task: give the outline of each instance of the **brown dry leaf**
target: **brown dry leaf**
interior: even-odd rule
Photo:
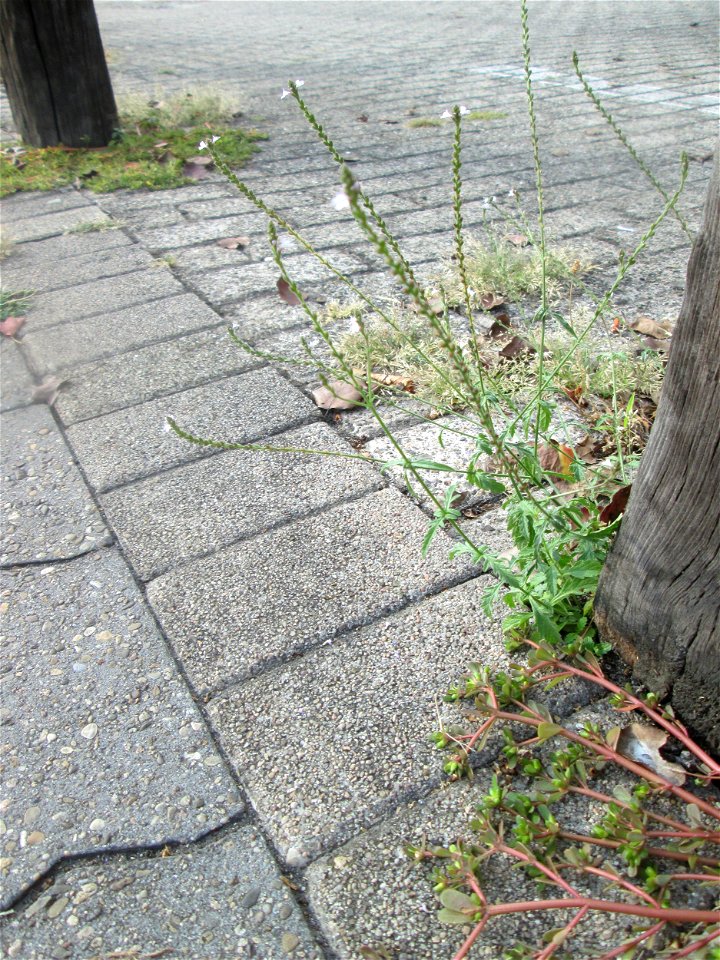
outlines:
[[[323,386],[312,391],[312,397],[317,406],[321,409],[330,410],[343,410],[355,408],[362,403],[362,395],[353,385],[338,381],[332,381],[327,387]]]
[[[235,250],[239,249],[244,250],[251,242],[250,238],[246,236],[241,236],[237,237],[231,237],[219,240],[215,243],[220,247],[231,250]]]
[[[356,118],[359,122],[367,123],[369,119],[368,115],[366,114],[362,114]]]
[[[182,171],[184,176],[192,179],[199,180],[206,178],[208,176],[213,163],[212,158],[210,157],[197,156],[188,159],[183,166]]]
[[[631,484],[620,488],[616,491],[609,503],[604,507],[599,516],[600,523],[610,524],[622,514],[624,513],[632,488]]]
[[[514,359],[525,353],[536,353],[535,349],[526,341],[522,338],[516,335],[499,351],[499,355],[506,359]]]
[[[505,298],[501,295],[492,292],[481,295],[480,300],[481,307],[485,310],[488,311],[505,303]]]
[[[604,450],[602,441],[592,437],[589,433],[579,443],[575,445],[574,452],[576,457],[581,459],[589,463],[595,462],[602,457]]]
[[[661,340],[651,336],[647,336],[643,338],[643,343],[649,348],[659,353],[669,353],[671,343],[666,340]]]
[[[501,313],[497,315],[495,320],[487,332],[487,336],[493,339],[505,336],[511,331],[512,327],[509,315],[506,313]]]
[[[629,327],[636,332],[642,334],[658,339],[666,339],[672,334],[662,325],[648,316],[640,316],[630,323]]]
[[[517,247],[523,247],[528,245],[529,241],[526,235],[517,233],[505,236],[505,240]]]
[[[538,447],[538,462],[545,472],[567,477],[571,476],[571,465],[575,456],[573,450],[565,444],[545,442]]]
[[[409,393],[415,393],[415,384],[412,378],[399,375],[385,374],[373,372],[370,375],[372,382],[385,386],[395,387]],[[366,372],[357,369],[353,369],[353,375],[359,379],[366,377]]]
[[[52,406],[57,398],[58,393],[61,386],[66,380],[57,376],[52,376],[47,378],[33,389],[31,396],[31,403],[45,403],[49,406]]]
[[[660,728],[646,724],[632,723],[619,731],[614,747],[623,756],[652,770],[673,784],[679,786],[683,785],[686,779],[686,773],[682,767],[663,758],[659,751],[667,742],[668,734]]]
[[[579,385],[573,388],[565,387],[564,386],[563,391],[568,398],[579,407],[587,407],[587,402],[583,395],[583,387]]]
[[[277,282],[277,287],[280,297],[287,303],[292,306],[300,305],[301,302],[298,296],[294,293],[285,279],[281,277]]]
[[[14,337],[19,330],[23,327],[26,322],[26,316],[10,316],[0,322],[0,334],[9,337]]]

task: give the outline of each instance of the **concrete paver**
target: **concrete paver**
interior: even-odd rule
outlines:
[[[110,536],[48,408],[44,406],[32,406],[2,414],[0,447],[2,462],[2,507],[5,521],[2,545],[0,549],[0,566],[22,563],[72,558],[109,543]]]
[[[6,233],[7,239],[13,243],[19,243],[38,240],[56,236],[90,224],[110,225],[113,221],[94,205],[90,202],[56,213],[48,213],[42,216],[36,216],[29,214],[26,218],[13,221],[8,227]]]
[[[273,445],[304,450],[299,454],[230,451],[184,466],[106,494],[101,499],[102,506],[138,575],[146,581],[176,566],[178,555],[188,562],[232,543],[267,531],[280,524],[305,515],[330,504],[379,488],[384,483],[376,470],[361,461],[309,454],[313,449],[347,455],[348,450],[328,425],[318,423],[302,430],[279,434],[270,441]]]
[[[172,942],[172,956],[198,960],[216,960],[227,957],[273,960],[291,956],[295,960],[319,960],[322,956],[289,888],[284,883],[260,835],[250,825],[225,831],[193,848],[167,848],[158,856],[79,862],[62,873],[36,900],[19,910],[6,929],[7,956],[31,960],[89,960],[100,956],[152,956],[156,951],[162,953]]]
[[[265,368],[179,392],[73,425],[67,429],[68,439],[82,462],[87,477],[96,490],[101,491],[210,455],[217,451],[183,441],[166,426],[166,417],[173,417],[181,428],[195,435],[228,442],[249,443],[317,418],[319,414],[313,404],[273,369]]]
[[[35,384],[24,360],[18,343],[4,339],[0,346],[0,410],[5,411],[29,404]]]
[[[47,252],[37,259],[33,270],[31,257],[23,257],[24,249],[22,246],[3,268],[3,282],[7,289],[17,289],[21,284],[32,290],[40,289],[46,292],[131,272],[152,265],[154,259],[137,245],[128,250],[120,245],[74,257],[55,264],[53,271],[49,274],[47,268]],[[43,312],[50,309],[42,297],[39,301]],[[86,298],[92,304],[93,296]],[[80,316],[80,312],[75,312],[74,316]],[[87,304],[81,300],[83,308]]]
[[[16,568],[3,574],[2,710],[3,732],[2,764],[4,785],[2,855],[2,904],[6,906],[59,858],[76,853],[194,838],[242,810],[242,801],[122,559],[116,552],[106,550],[62,564]]]
[[[447,561],[448,542],[443,534],[437,538],[424,560],[418,555],[426,527],[426,517],[395,490],[384,490],[274,531],[154,580],[148,587],[148,597],[197,690],[210,691],[322,642],[331,642],[341,632],[392,611],[402,605],[473,575],[468,563]],[[214,585],[223,583],[222,599],[216,603]]]

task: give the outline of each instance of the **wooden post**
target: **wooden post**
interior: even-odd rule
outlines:
[[[707,195],[704,226],[693,247],[688,267],[685,296],[673,341],[658,412],[622,524],[603,571],[595,601],[595,618],[601,633],[634,668],[634,674],[652,691],[671,698],[678,715],[716,750],[720,750],[720,145]]]
[[[107,145],[117,124],[117,111],[92,0],[0,0],[0,32],[4,80],[14,120],[22,138],[27,144],[38,147],[62,145],[70,147],[94,147]]]

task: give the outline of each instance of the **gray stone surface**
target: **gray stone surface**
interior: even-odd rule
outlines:
[[[197,221],[153,228],[135,230],[140,241],[149,251],[157,253],[231,237],[263,232],[266,228],[267,218],[247,201],[247,213],[240,216],[225,217],[206,221]]]
[[[166,417],[173,417],[181,428],[195,435],[223,441],[248,443],[317,418],[317,410],[312,403],[275,371],[266,368],[180,392],[76,424],[68,428],[67,436],[90,482],[99,492],[205,456],[216,451],[189,443],[166,428]]]
[[[34,330],[29,321],[23,343],[30,367],[38,377],[69,367],[121,353],[194,330],[217,325],[218,315],[205,304],[192,294],[183,294],[92,317],[67,322],[48,329]]]
[[[95,206],[87,196],[71,188],[66,188],[50,192],[25,193],[19,192],[11,195],[3,199],[3,219],[5,223],[9,223],[54,213],[59,213],[76,208]]]
[[[10,254],[3,263],[3,274],[6,267],[20,275],[26,270],[31,274],[41,275],[41,271],[48,262],[55,264],[64,264],[66,260],[94,254],[101,255],[107,250],[132,246],[132,241],[119,229],[79,234],[62,234],[44,239],[15,245],[11,250]]]
[[[110,224],[111,220],[94,204],[89,204],[76,207],[56,213],[48,213],[41,216],[35,216],[29,213],[26,218],[13,221],[8,227],[6,233],[7,239],[15,243],[38,240],[63,234],[85,224],[96,223]]]
[[[57,290],[47,293],[40,293],[35,296],[28,311],[28,328],[37,330],[99,314],[106,315],[139,304],[147,304],[147,310],[153,310],[150,301],[183,293],[183,287],[167,270],[155,268],[128,272],[120,276],[112,276],[84,283],[79,282],[70,289]],[[128,271],[132,269],[131,259],[128,251]],[[82,280],[81,272],[78,267],[78,281]]]
[[[0,348],[0,410],[8,410],[19,406],[26,405],[30,402],[34,383],[23,358],[19,344],[10,339],[3,338]]]
[[[357,630],[282,667],[234,687],[210,701],[209,716],[266,829],[283,857],[312,857],[374,823],[403,801],[428,791],[442,776],[442,762],[429,736],[440,728],[463,721],[455,706],[441,703],[444,693],[474,661],[500,668],[508,663],[498,622],[490,622],[481,610],[482,594],[489,581],[482,577],[429,598],[375,624]],[[279,739],[273,731],[283,728]]]
[[[20,907],[3,932],[8,956],[28,960],[89,960],[100,957],[148,958],[165,954],[196,960],[215,960],[252,957],[261,960],[321,960],[322,955],[289,888],[284,884],[261,836],[250,826],[231,828],[193,847],[167,848],[163,855],[119,857],[77,863],[61,873],[38,897]]]
[[[241,339],[247,342],[252,343],[278,332],[301,326],[305,327],[307,323],[307,316],[300,305],[292,306],[283,301],[275,290],[251,299],[225,305],[220,308],[220,312]]]
[[[50,412],[46,406],[32,406],[3,414],[1,435],[3,535],[0,544],[0,565],[71,558],[85,553],[109,542],[109,534]]]
[[[128,351],[91,364],[85,363],[72,368],[54,406],[65,425],[85,420],[227,376],[244,372],[263,364],[233,344],[224,324],[207,330],[203,330]],[[203,316],[208,318],[212,315],[203,306]],[[187,314],[198,316],[192,309]]]
[[[102,497],[102,506],[138,575],[146,581],[177,565],[178,557],[187,562],[323,507],[380,487],[384,481],[372,467],[356,460],[296,453],[228,451],[116,490]],[[315,424],[303,430],[275,435],[268,443],[275,446],[355,454],[326,424]]]
[[[117,246],[74,257],[55,263],[51,272],[47,268],[47,260],[23,257],[24,245],[18,248],[3,266],[3,282],[6,288],[16,289],[20,286],[45,292],[77,285],[138,270],[153,265],[153,257],[136,245],[128,248]],[[90,303],[95,299],[91,296],[87,298]]]
[[[2,903],[6,905],[62,856],[120,846],[161,843],[169,839],[191,840],[241,810],[241,799],[122,559],[115,551],[104,551],[63,564],[22,568],[3,573],[2,704],[3,737],[2,760],[5,795],[2,816],[5,832],[0,843],[3,884]]]
[[[448,539],[439,534],[425,559],[419,558],[420,547],[427,525],[427,518],[395,490],[384,490],[255,538],[155,580],[148,586],[148,597],[196,688],[205,691],[233,682],[311,646],[332,641],[340,633],[388,613],[413,600],[469,577],[472,571],[466,563],[447,561]],[[223,584],[221,597],[216,585]]]

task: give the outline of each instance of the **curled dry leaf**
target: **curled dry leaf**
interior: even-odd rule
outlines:
[[[496,318],[486,334],[490,339],[497,339],[505,336],[512,330],[512,324],[509,315],[505,313],[496,314]]]
[[[636,332],[642,334],[658,339],[665,339],[671,336],[671,333],[667,326],[659,323],[648,316],[640,316],[627,325]]]
[[[332,381],[327,386],[323,386],[312,391],[312,397],[317,406],[321,409],[330,410],[341,410],[352,409],[362,404],[362,395],[353,385],[340,381]]]
[[[620,488],[615,493],[610,501],[600,513],[599,518],[600,522],[606,524],[610,524],[624,512],[628,502],[632,487],[631,484]]]
[[[589,463],[595,462],[603,456],[604,450],[603,441],[592,437],[589,433],[579,443],[575,445],[574,452],[576,457],[581,459]]]
[[[182,171],[184,176],[192,179],[199,180],[206,178],[208,176],[213,164],[212,157],[197,156],[188,159],[183,166]]]
[[[15,336],[19,330],[23,327],[26,322],[26,316],[10,316],[0,322],[0,334],[11,338]]]
[[[571,466],[575,456],[574,452],[568,445],[560,443],[551,443],[547,442],[542,444],[538,448],[538,461],[543,470],[549,473],[566,477],[571,477]]]
[[[231,250],[235,250],[239,249],[244,250],[251,242],[250,238],[246,236],[240,236],[238,237],[231,237],[222,239],[217,241],[217,245],[223,248]]]
[[[516,335],[499,351],[499,355],[506,359],[514,359],[525,353],[536,353],[535,348],[530,345],[526,340]]]
[[[412,378],[399,375],[385,374],[373,372],[370,375],[372,382],[384,386],[394,387],[409,393],[415,393],[415,384]],[[352,374],[359,379],[366,376],[365,371],[354,369]]]
[[[52,406],[57,398],[60,387],[67,381],[57,376],[52,376],[47,378],[33,389],[31,396],[31,403],[45,403],[49,406]]]
[[[617,732],[610,743],[621,755],[646,767],[663,777],[671,783],[678,786],[684,784],[686,777],[685,771],[677,764],[665,760],[660,753],[660,749],[666,744],[668,737],[666,732],[657,727],[646,724],[632,723]]]
[[[492,292],[481,294],[480,301],[480,305],[484,310],[488,311],[505,303],[505,299],[502,295]]]
[[[280,297],[288,304],[292,306],[300,305],[301,302],[298,296],[294,293],[285,279],[281,277],[277,282],[277,287]]]
[[[670,342],[667,340],[663,340],[650,336],[645,336],[643,339],[643,344],[649,348],[659,353],[669,353],[670,349]]]
[[[573,388],[564,386],[563,391],[568,398],[579,407],[587,407],[587,401],[583,395],[583,387],[579,385]]]

